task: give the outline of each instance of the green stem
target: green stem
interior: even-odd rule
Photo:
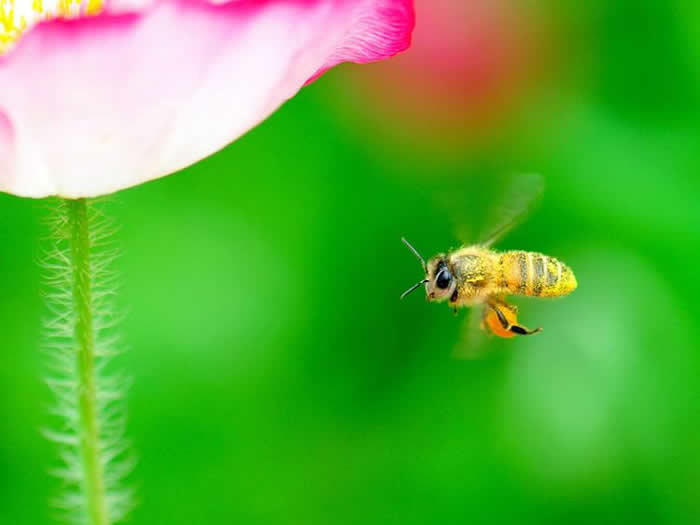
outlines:
[[[90,258],[89,216],[85,199],[67,200],[70,235],[70,246],[73,281],[72,294],[76,312],[75,337],[77,348],[77,364],[79,376],[78,401],[81,428],[79,437],[82,460],[84,485],[90,525],[110,525],[105,496],[105,488],[103,467],[100,457],[100,434],[98,414],[95,360],[95,331],[93,323],[92,302],[92,276]]]

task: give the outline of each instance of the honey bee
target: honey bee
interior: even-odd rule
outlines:
[[[428,301],[442,302],[447,301],[456,313],[458,307],[483,306],[481,328],[503,338],[510,338],[519,335],[531,335],[540,332],[541,328],[531,330],[518,323],[516,306],[507,302],[507,296],[512,295],[539,297],[561,297],[570,294],[578,285],[572,269],[557,259],[540,253],[525,251],[512,251],[500,252],[491,250],[491,246],[524,217],[529,200],[523,199],[513,213],[507,213],[493,233],[482,243],[469,245],[447,253],[438,254],[426,262],[416,249],[403,237],[402,240],[421,262],[426,277],[401,295],[402,299],[421,286],[425,286]]]

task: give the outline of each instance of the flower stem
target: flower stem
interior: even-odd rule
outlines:
[[[77,365],[79,384],[77,389],[80,426],[79,444],[82,458],[84,493],[86,497],[87,509],[90,525],[110,525],[105,495],[104,471],[100,455],[100,435],[97,394],[95,358],[95,331],[92,307],[92,277],[90,257],[90,221],[86,199],[66,200],[70,238],[70,260],[73,286],[72,293],[76,316],[74,331],[77,354]]]

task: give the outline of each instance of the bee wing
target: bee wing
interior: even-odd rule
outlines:
[[[506,179],[501,203],[493,208],[492,212],[488,215],[487,226],[479,237],[483,246],[487,248],[491,246],[524,220],[540,200],[543,193],[544,183],[542,176],[535,174],[520,174]]]
[[[463,186],[464,181],[454,181],[450,184],[443,183],[443,187],[434,193],[433,197],[437,207],[443,210],[449,219],[452,228],[452,232],[457,240],[464,244],[473,244],[476,232],[473,228],[474,222],[474,218],[470,212],[471,206],[465,206],[465,200],[468,200],[470,195],[469,189]]]
[[[487,339],[487,335],[481,327],[482,311],[482,307],[476,306],[467,309],[461,324],[457,342],[452,353],[453,358],[461,360],[473,360],[484,356],[484,349]]]
[[[442,180],[438,191],[433,194],[436,205],[445,211],[450,220],[455,237],[465,245],[473,244],[478,241],[485,247],[490,247],[526,218],[530,211],[536,206],[543,192],[544,185],[542,176],[534,174],[520,174],[502,177],[497,177],[484,175]]]

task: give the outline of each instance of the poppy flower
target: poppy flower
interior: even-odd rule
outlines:
[[[419,150],[437,148],[445,155],[462,155],[465,145],[473,144],[478,148],[506,128],[509,121],[517,116],[522,104],[548,66],[548,48],[552,46],[551,38],[538,15],[526,7],[517,3],[499,0],[415,0],[415,10],[420,23],[414,32],[411,50],[395,60],[389,61],[370,72],[359,70],[348,72],[341,81],[359,87],[359,104],[370,106],[380,128],[411,143]]]
[[[367,63],[390,57],[409,47],[414,21],[412,0],[234,0],[214,3],[203,0],[114,0],[105,4],[97,15],[43,21],[30,28],[0,60],[0,191],[37,198],[54,195],[69,198],[92,197],[110,193],[175,172],[217,151],[265,119],[306,84],[341,62]]]

